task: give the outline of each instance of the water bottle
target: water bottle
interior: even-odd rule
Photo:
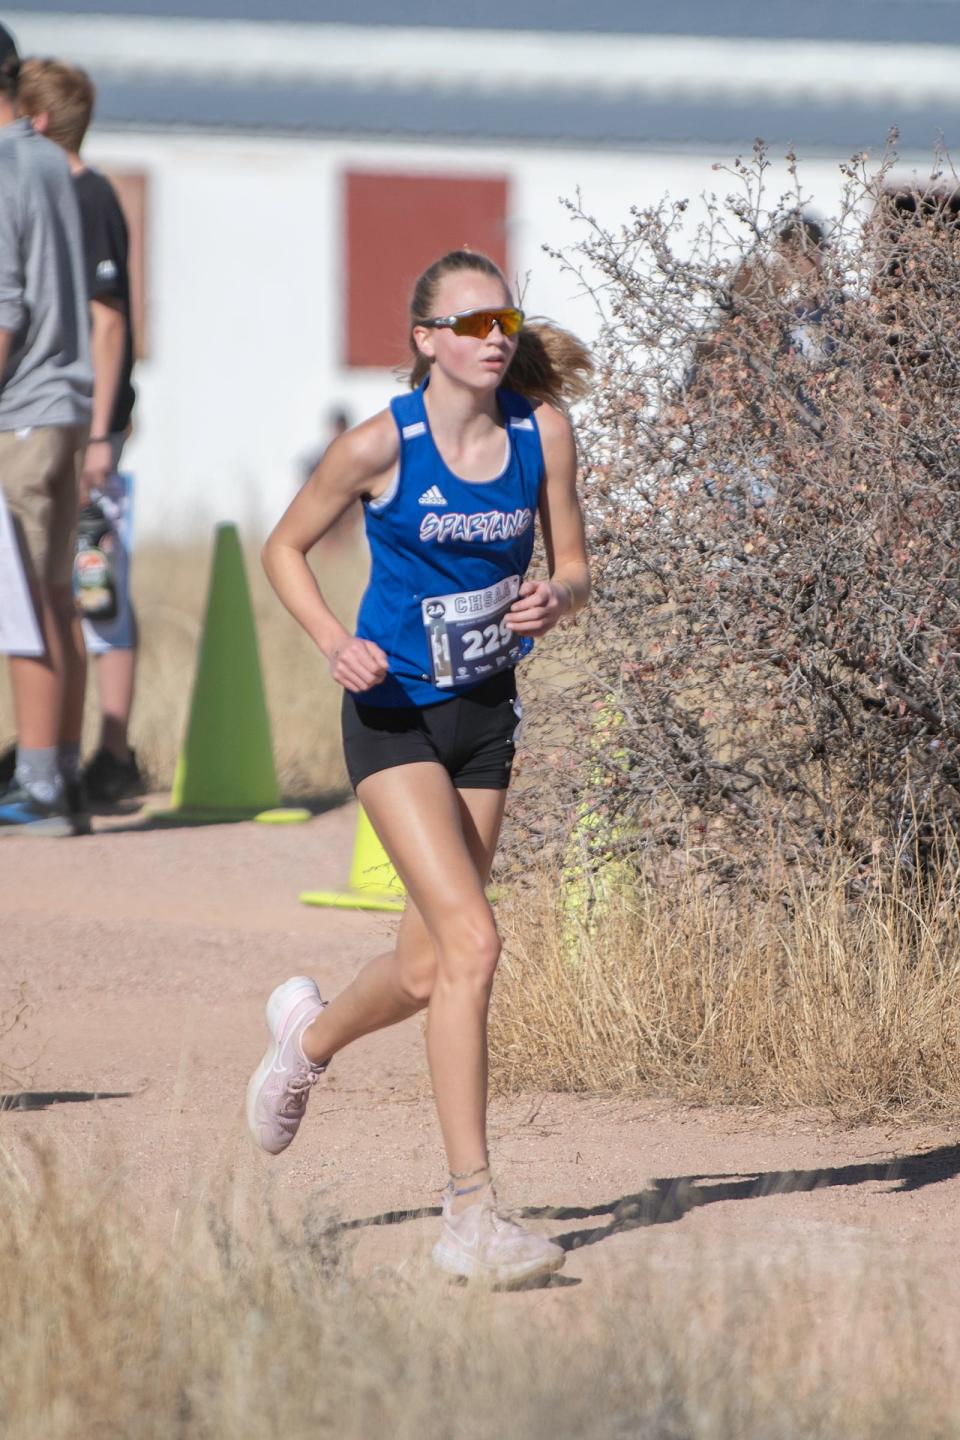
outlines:
[[[78,524],[77,546],[73,570],[73,589],[76,602],[84,618],[102,622],[116,618],[118,611],[118,601],[115,566],[117,539],[111,522],[95,499],[81,508]]]

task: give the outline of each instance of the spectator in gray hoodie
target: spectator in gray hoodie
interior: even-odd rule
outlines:
[[[0,485],[13,522],[46,647],[40,657],[11,656],[9,661],[17,728],[17,765],[13,781],[0,796],[0,838],[11,835],[67,835],[89,828],[77,787],[86,655],[71,590],[79,472],[91,413],[92,369],[80,219],[67,159],[58,146],[38,135],[16,109],[19,58],[11,35],[0,25]]]

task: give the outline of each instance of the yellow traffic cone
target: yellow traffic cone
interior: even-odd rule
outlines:
[[[569,955],[575,958],[585,936],[593,932],[599,915],[628,885],[630,872],[627,863],[616,856],[616,842],[623,839],[623,827],[612,824],[596,807],[591,795],[579,808],[577,819],[568,838],[561,869],[560,890],[564,943]],[[599,709],[592,729],[591,748],[596,751],[624,724],[624,717],[611,696]],[[601,786],[604,779],[600,765],[594,762],[587,773],[591,787]],[[627,749],[620,749],[610,758],[620,763],[627,763]]]
[[[360,807],[347,891],[338,892],[306,891],[298,896],[303,904],[337,908],[385,911],[402,911],[405,906],[405,890],[364,810]]]

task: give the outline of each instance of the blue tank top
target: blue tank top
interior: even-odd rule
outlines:
[[[540,435],[530,402],[505,388],[496,393],[506,427],[508,454],[503,471],[489,482],[469,482],[457,477],[444,463],[431,435],[424,402],[425,385],[390,402],[401,438],[397,478],[383,495],[365,504],[365,521],[372,562],[371,577],[358,614],[357,636],[377,642],[389,658],[389,675],[383,683],[356,696],[360,703],[379,707],[428,706],[447,699],[517,664],[533,647],[532,639],[514,635],[503,622],[530,563],[544,466]]]

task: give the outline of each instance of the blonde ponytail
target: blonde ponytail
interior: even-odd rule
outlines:
[[[519,334],[517,351],[504,379],[504,386],[521,394],[527,399],[543,401],[559,408],[564,408],[589,393],[593,364],[589,351],[576,336],[549,321],[539,320],[524,325]]]

